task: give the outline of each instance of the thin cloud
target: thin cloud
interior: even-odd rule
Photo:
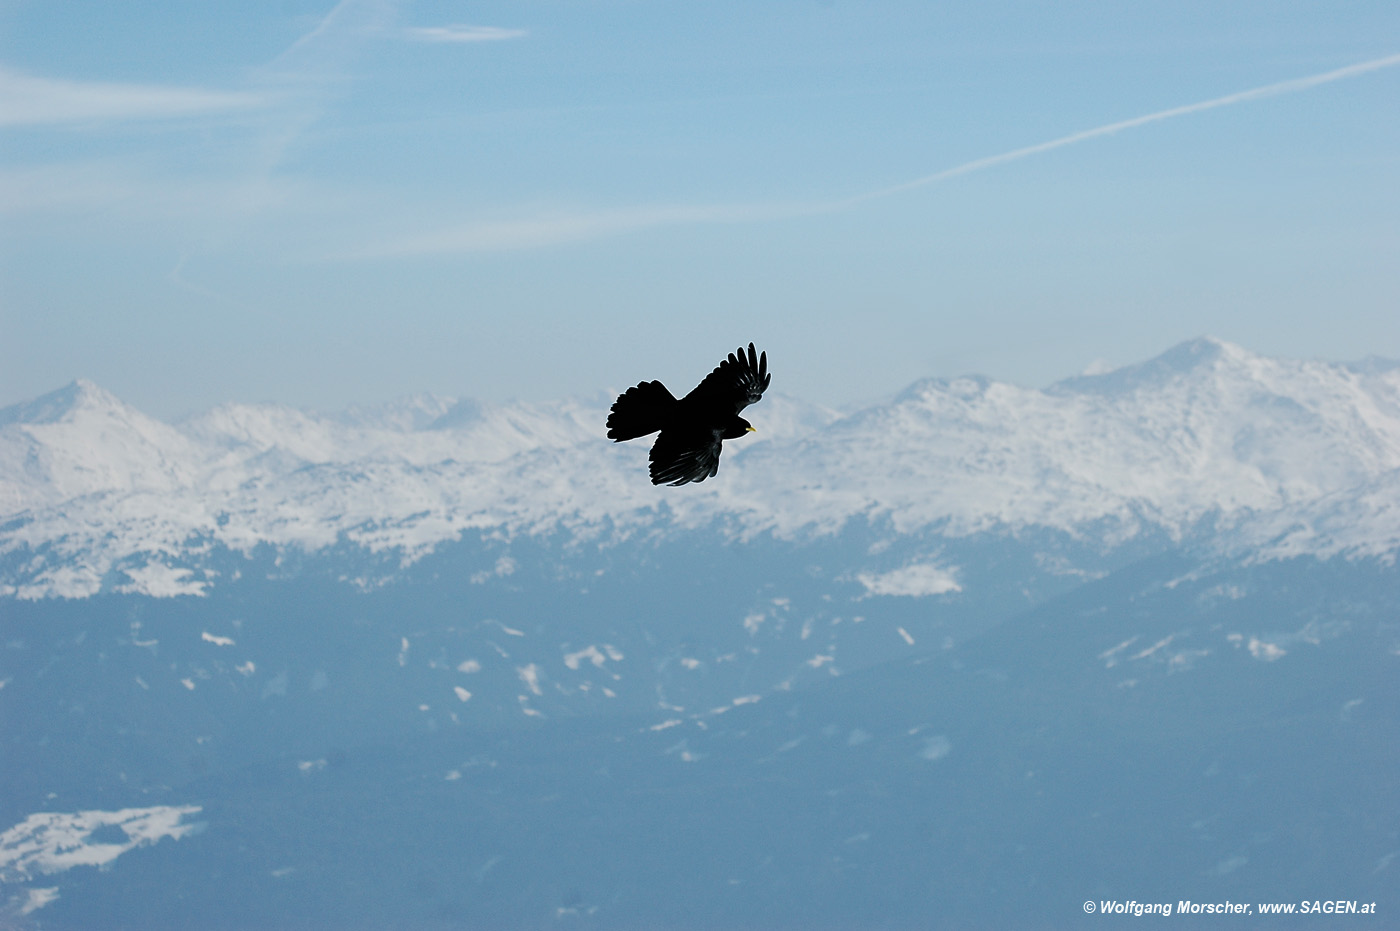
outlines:
[[[345,57],[346,53],[367,39],[383,34],[396,16],[400,3],[396,0],[341,0],[330,11],[272,61],[266,68],[273,71],[285,70],[302,71],[309,69],[321,70]]]
[[[138,165],[117,161],[89,161],[32,167],[10,168],[0,166],[0,217],[37,216],[120,208],[123,216],[150,219],[188,221],[211,220],[226,222],[275,213],[285,217],[308,211],[324,213],[345,202],[344,195],[321,192],[300,181],[244,175],[220,177],[150,173]]]
[[[176,264],[166,275],[167,282],[179,289],[209,301],[217,303],[241,313],[253,313],[256,309],[235,298],[187,279],[183,273],[190,256],[188,251],[181,255]]]
[[[397,0],[342,0],[272,60],[252,70],[254,83],[276,89],[284,95],[288,104],[266,121],[254,142],[255,152],[250,170],[262,179],[270,179],[289,154],[323,116],[333,99],[347,92],[352,66],[367,45],[391,34],[400,4]]]
[[[402,33],[411,40],[432,43],[476,43],[508,40],[525,37],[529,33],[523,29],[467,25],[463,24],[431,27],[406,27]]]
[[[974,160],[900,184],[856,196],[833,206],[840,208],[888,196],[1092,139],[1187,115],[1267,98],[1295,93],[1333,82],[1363,75],[1400,65],[1400,53],[1302,78],[1292,79],[1107,124],[1037,144]]]
[[[0,68],[0,126],[49,125],[71,123],[190,118],[215,113],[264,107],[269,101],[265,94],[143,84],[92,82],[44,78]]]
[[[559,213],[519,219],[493,220],[464,224],[392,242],[360,252],[355,258],[382,258],[509,251],[536,248],[625,234],[658,227],[707,223],[755,222],[807,212],[805,208],[736,206],[703,206],[654,206],[585,212]]]
[[[841,212],[869,202],[1067,146],[1162,121],[1224,107],[1294,93],[1400,65],[1400,53],[1301,78],[1284,81],[1110,123],[1043,142],[966,162],[910,181],[838,200],[804,204],[745,206],[653,206],[510,220],[476,222],[401,240],[355,253],[355,258],[381,258],[523,250],[629,233],[657,227],[705,223],[739,223],[760,222]]]

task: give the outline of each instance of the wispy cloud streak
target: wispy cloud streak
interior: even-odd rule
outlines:
[[[335,100],[347,92],[351,67],[366,46],[389,33],[398,14],[399,0],[342,0],[276,57],[253,70],[253,79],[260,85],[275,88],[286,96],[289,104],[264,123],[254,142],[254,154],[250,174],[268,181],[315,124],[319,122]]]
[[[340,64],[364,41],[383,34],[397,14],[398,2],[394,0],[340,0],[316,25],[301,36],[264,68],[272,72],[289,71],[296,73],[321,72]]]
[[[1148,114],[1107,124],[1040,143],[977,159],[893,186],[865,193],[830,205],[835,209],[893,195],[1078,143],[1171,119],[1266,98],[1296,93],[1322,85],[1363,75],[1400,65],[1400,53],[1352,65],[1315,75],[1279,82],[1202,101],[1153,112]]]
[[[269,103],[269,95],[247,92],[221,91],[160,85],[76,81],[45,78],[0,68],[0,126],[49,125],[69,123],[186,118],[224,111],[257,108]]]
[[[404,238],[356,253],[356,258],[380,258],[506,251],[536,248],[630,233],[658,227],[710,223],[755,222],[806,211],[802,208],[707,205],[695,206],[662,206],[547,214],[526,218],[478,221]]]
[[[509,40],[523,37],[528,34],[526,30],[488,26],[458,25],[433,27],[407,27],[402,31],[406,38],[417,41],[432,43],[474,43]]]

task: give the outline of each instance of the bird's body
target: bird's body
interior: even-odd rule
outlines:
[[[731,354],[685,397],[678,399],[659,381],[642,382],[620,395],[613,405],[607,422],[609,438],[620,442],[660,431],[650,453],[651,483],[677,485],[702,481],[717,474],[722,440],[739,438],[755,428],[737,414],[745,407],[760,400],[771,379],[766,367],[766,353],[758,354],[751,342],[746,354],[742,348]]]

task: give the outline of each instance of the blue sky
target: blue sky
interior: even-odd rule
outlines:
[[[591,395],[657,376],[684,390],[734,347],[752,339],[771,354],[775,390],[835,405],[877,398],[923,376],[973,373],[1038,386],[1098,364],[1136,362],[1194,335],[1212,334],[1268,355],[1331,359],[1400,355],[1400,9],[1395,3],[886,3],[396,2],[381,0],[107,4],[0,1],[0,406],[88,377],[154,415],[171,418],[230,399],[333,409],[423,391],[493,400]]]

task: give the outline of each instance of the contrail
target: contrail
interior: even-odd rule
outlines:
[[[1273,96],[1295,93],[1325,84],[1400,65],[1400,53],[1310,76],[1292,79],[1123,120],[999,154],[983,157],[896,185],[837,200],[788,204],[687,206],[670,205],[530,218],[500,222],[476,222],[354,253],[356,258],[524,249],[592,239],[658,227],[699,223],[752,223],[831,214],[853,208],[872,201],[1051,150],[1160,121]]]
[[[900,184],[859,195],[831,205],[835,209],[853,206],[859,203],[892,195],[1069,145],[1149,124],[1191,114],[1269,97],[1295,93],[1321,85],[1400,65],[1400,53],[1310,76],[1283,81],[1207,100],[1171,108],[1085,130],[1045,142],[974,160]]]

